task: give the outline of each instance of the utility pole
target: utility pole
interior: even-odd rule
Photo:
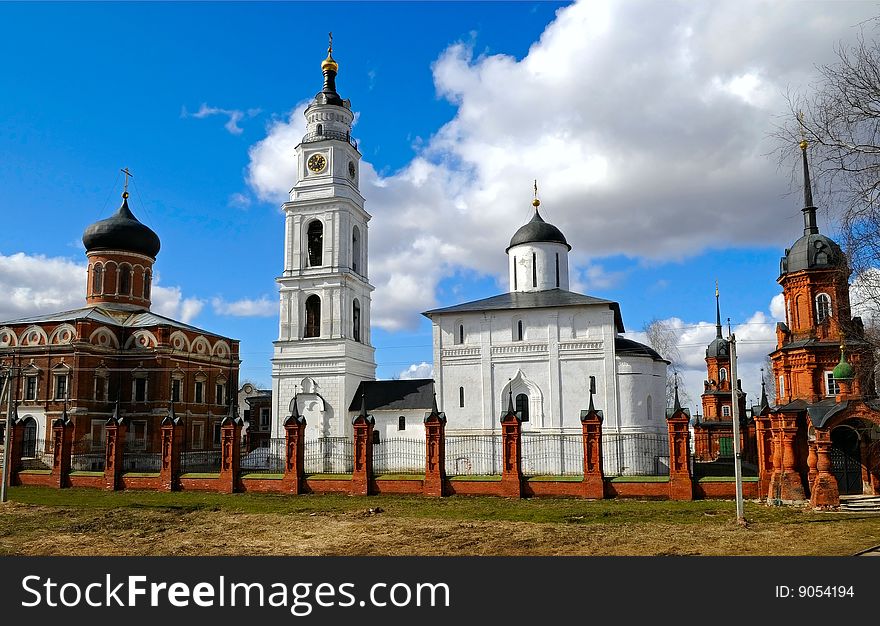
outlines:
[[[13,390],[15,378],[15,370],[14,365],[10,365],[6,372],[4,385],[7,401],[6,417],[4,435],[4,451],[2,467],[2,476],[0,476],[0,503],[5,503],[8,499],[7,489],[9,482],[10,458],[10,451],[9,443],[11,434],[13,410]],[[2,403],[2,395],[0,395],[0,403]]]
[[[730,376],[732,389],[731,393],[732,399],[732,414],[735,480],[736,494],[736,509],[737,523],[744,525],[746,521],[744,516],[743,493],[741,461],[740,427],[739,420],[739,394],[737,373],[736,336],[731,332],[729,344],[730,348],[731,371]]]

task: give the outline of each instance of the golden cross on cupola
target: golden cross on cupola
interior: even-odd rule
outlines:
[[[127,195],[128,191],[127,192],[128,186],[129,178],[133,178],[133,176],[129,170],[128,168],[121,168],[123,169],[119,170],[125,174],[124,189],[124,194]]]
[[[535,178],[534,183],[534,195],[533,206],[537,209],[538,206],[540,206],[540,201],[538,198],[538,192],[537,181]]]
[[[803,152],[805,151],[809,145],[806,139],[805,130],[804,118],[803,111],[798,111],[797,115],[797,119],[800,127],[800,131],[801,141],[799,142],[799,146]]]
[[[333,38],[332,31],[328,33],[329,38],[328,51],[328,55],[332,55],[332,44]]]

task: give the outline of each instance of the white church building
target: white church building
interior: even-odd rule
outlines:
[[[423,437],[422,420],[436,390],[439,408],[447,414],[447,432],[498,432],[500,418],[512,397],[526,431],[543,432],[580,431],[579,413],[588,407],[591,376],[595,383],[594,405],[604,413],[604,431],[627,433],[665,433],[666,361],[651,348],[623,337],[624,327],[618,303],[569,291],[568,253],[572,249],[561,231],[541,218],[536,190],[533,219],[514,233],[508,247],[510,291],[497,296],[424,312],[433,324],[434,379],[375,381],[376,364],[370,334],[371,285],[368,278],[368,214],[358,187],[359,152],[350,135],[353,118],[350,103],[336,93],[337,64],[330,49],[322,64],[325,85],[305,111],[308,130],[295,151],[297,178],[283,209],[285,216],[284,268],[277,280],[280,288],[279,336],[272,361],[273,437],[283,437],[283,422],[292,411],[294,397],[307,422],[307,437],[351,435],[351,419],[363,399],[381,437]]]

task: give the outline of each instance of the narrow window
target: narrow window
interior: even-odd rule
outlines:
[[[33,417],[27,417],[24,421],[24,426],[22,446],[22,457],[27,458],[32,458],[36,456],[37,450],[37,424]]]
[[[517,323],[517,341],[522,341],[524,337],[523,324],[522,320],[518,320]]]
[[[521,422],[529,422],[529,397],[525,394],[518,394],[515,399],[516,412],[520,418]]]
[[[103,289],[103,267],[100,263],[94,266],[93,275],[93,281],[92,290],[93,294],[101,294]]]
[[[313,294],[307,298],[305,305],[305,332],[304,337],[308,338],[315,337],[320,337],[321,331],[321,301],[319,296]]]
[[[722,407],[722,416],[726,417],[730,417],[731,415],[731,407],[726,405]]]
[[[725,368],[721,368],[719,372],[719,377],[720,381],[724,381],[727,380],[727,371]]]
[[[373,444],[380,444],[380,434],[378,430],[374,430],[373,433]]]
[[[464,387],[460,387],[459,390],[459,404],[462,409],[465,405],[465,394]]]
[[[220,421],[214,422],[213,435],[213,442],[215,447],[219,447],[221,443],[221,438],[222,434],[221,425]]]
[[[556,288],[560,288],[560,274],[559,257],[559,253],[556,253],[555,260],[556,287]]]
[[[646,417],[647,421],[652,421],[653,417],[653,413],[652,396],[648,395],[646,399]]]
[[[148,300],[150,299],[151,291],[151,273],[146,271],[144,275],[143,294],[143,299]]]
[[[354,225],[352,233],[352,269],[355,273],[359,273],[360,247],[360,236],[358,227]]]
[[[203,423],[198,422],[193,424],[192,429],[192,437],[191,446],[193,450],[202,450],[204,442],[203,429]]]
[[[318,124],[317,127],[317,135],[321,136],[322,134],[323,136],[323,126],[322,124]]]
[[[195,403],[203,403],[204,399],[204,383],[201,381],[196,381],[195,386]]]
[[[831,317],[831,303],[830,298],[827,294],[823,293],[816,296],[816,305],[817,323],[820,324]]]
[[[215,404],[220,405],[225,404],[225,400],[224,385],[220,384],[216,384],[215,391]]]
[[[779,394],[780,398],[784,396],[785,396],[785,392],[784,375],[780,375],[778,380]]]
[[[532,269],[533,287],[537,287],[537,272],[536,253],[532,253]]]
[[[98,375],[95,379],[95,390],[94,397],[96,401],[106,401],[106,394],[107,378]]]
[[[314,220],[309,225],[307,231],[308,258],[309,266],[316,267],[322,265],[323,249],[323,226],[320,221]]]
[[[67,395],[67,375],[55,375],[55,400],[63,400]]]
[[[261,407],[260,412],[260,424],[261,428],[267,428],[270,424],[270,409],[267,407]]]
[[[26,377],[25,396],[25,400],[31,401],[36,400],[37,396],[37,377],[32,375]]]
[[[516,258],[514,255],[513,260],[513,287],[514,291],[516,291],[518,287],[517,286],[517,267]]]
[[[353,339],[358,342],[362,341],[361,340],[361,315],[359,302],[356,298],[353,303]]]
[[[180,394],[181,388],[181,379],[172,379],[172,402],[180,402],[181,400]]]
[[[147,380],[144,378],[135,378],[135,396],[134,400],[137,402],[146,402],[146,396]]]
[[[825,371],[826,383],[826,396],[837,396],[840,392],[840,387],[835,379],[832,371]]]
[[[403,432],[406,428],[406,420],[405,416],[399,416],[398,421],[398,430]]]
[[[459,325],[458,334],[458,343],[460,344],[464,344],[465,340],[464,330],[464,326],[463,325]]]
[[[130,295],[131,291],[131,268],[127,265],[123,265],[120,267],[119,282],[119,294],[124,295]]]

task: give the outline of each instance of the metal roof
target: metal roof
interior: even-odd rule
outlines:
[[[367,411],[382,410],[422,409],[430,411],[432,407],[434,383],[433,379],[403,379],[397,380],[362,381],[359,386],[349,407],[349,411],[359,411],[361,407],[361,393],[365,394]]]

